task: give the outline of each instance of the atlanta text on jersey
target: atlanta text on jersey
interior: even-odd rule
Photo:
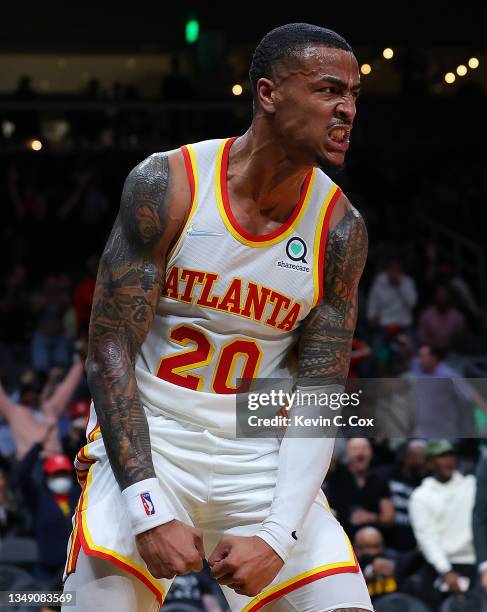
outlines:
[[[200,306],[247,317],[264,324],[285,331],[290,331],[297,321],[301,310],[301,303],[277,291],[250,281],[246,282],[239,278],[233,278],[224,291],[219,294],[214,292],[214,286],[219,278],[219,274],[204,271],[181,268],[173,266],[167,276],[163,293],[166,297],[189,303],[194,303]],[[197,286],[200,286],[199,295],[195,295]],[[271,309],[266,308],[270,303]]]

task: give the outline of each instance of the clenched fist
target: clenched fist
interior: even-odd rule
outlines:
[[[177,520],[173,520],[167,523],[157,526],[136,536],[136,543],[139,553],[146,563],[149,571],[156,578],[165,578],[170,579],[177,575],[201,571],[203,567],[203,562],[205,555],[201,531]]]
[[[248,596],[254,596],[261,592],[277,575],[284,563],[280,556],[262,539],[257,536],[248,537],[230,536],[224,536],[220,541],[211,555],[209,561],[212,576],[222,585],[226,585],[233,589],[236,593]]]

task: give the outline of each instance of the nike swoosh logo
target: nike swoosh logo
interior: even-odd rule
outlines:
[[[192,226],[189,226],[186,231],[186,234],[190,236],[223,236],[224,234],[222,233],[210,231],[200,230],[197,229]]]

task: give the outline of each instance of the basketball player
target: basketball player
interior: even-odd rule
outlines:
[[[77,604],[65,610],[157,611],[175,575],[200,570],[206,557],[233,611],[360,612],[373,609],[349,540],[330,511],[320,487],[330,462],[334,441],[326,438],[242,439],[235,436],[236,383],[239,378],[295,377],[290,353],[298,339],[297,389],[319,378],[322,392],[337,391],[347,375],[357,311],[357,287],[366,258],[367,236],[362,217],[320,167],[339,167],[344,161],[355,113],[359,84],[358,64],[348,43],[333,31],[306,24],[290,24],[270,31],[256,48],[249,74],[254,88],[254,117],[248,132],[236,138],[211,140],[152,155],[130,172],[123,190],[120,211],[101,260],[92,314],[87,372],[94,403],[87,428],[87,443],[75,460],[83,491],[74,519],[65,572],[65,591],[76,591]]]

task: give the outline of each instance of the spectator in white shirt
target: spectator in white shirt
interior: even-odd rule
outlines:
[[[375,277],[369,294],[367,308],[367,316],[370,322],[384,329],[390,326],[396,326],[402,328],[407,328],[411,326],[413,319],[412,311],[417,301],[417,294],[415,284],[412,278],[404,274],[400,260],[391,258],[387,264],[386,269]]]
[[[422,569],[424,596],[428,596],[430,605],[437,605],[443,596],[440,590],[431,587],[436,582],[445,584],[448,592],[457,594],[463,592],[467,583],[472,584],[476,577],[476,570],[472,526],[472,516],[476,487],[475,477],[471,475],[464,476],[456,470],[456,458],[452,444],[445,440],[435,440],[427,444],[427,456],[430,462],[431,476],[424,479],[422,483],[411,495],[409,510],[410,520],[418,546],[427,562]]]

